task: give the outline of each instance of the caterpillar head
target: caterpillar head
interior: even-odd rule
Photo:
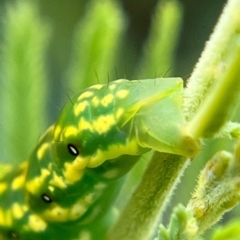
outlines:
[[[139,146],[135,136],[136,132],[131,124],[124,124],[132,118],[132,114],[126,108],[126,101],[130,96],[128,80],[119,80],[107,85],[96,85],[89,88],[82,92],[66,105],[57,120],[54,132],[54,137],[52,145],[54,155],[58,166],[66,168],[71,172],[83,169],[87,167],[94,168],[98,167],[107,160],[115,159],[122,155],[140,155],[147,150]]]
[[[187,132],[183,131],[186,122],[182,113],[181,104],[183,81],[178,78],[164,78],[160,79],[153,79],[132,81],[124,80],[118,80],[105,85],[95,85],[83,91],[66,104],[57,121],[55,126],[52,147],[55,161],[60,168],[64,168],[66,172],[73,176],[80,170],[86,168],[95,168],[101,165],[107,160],[112,160],[124,155],[132,156],[135,155],[140,155],[152,149],[162,152],[172,153],[190,157],[194,156],[199,150],[199,142],[191,138]]]

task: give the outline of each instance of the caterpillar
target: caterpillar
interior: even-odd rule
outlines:
[[[48,129],[28,159],[18,167],[7,165],[0,166],[3,170],[0,176],[0,240],[15,239],[31,240],[42,239],[99,239],[106,234],[112,218],[110,209],[119,192],[125,176],[144,153],[153,150],[193,157],[199,150],[199,141],[192,138],[188,135],[185,127],[186,123],[181,108],[181,103],[183,83],[180,78],[137,80],[130,81],[123,79],[103,85],[98,84],[82,91],[71,99],[64,107],[55,123]]]
[[[22,239],[26,240],[45,239],[98,239],[98,236],[103,234],[103,230],[107,229],[105,212],[107,212],[107,208],[115,198],[121,183],[121,179],[113,182],[107,182],[98,178],[98,172],[100,169],[95,173],[95,169],[85,169],[83,178],[78,182],[73,185],[66,182],[60,170],[54,162],[51,150],[51,141],[53,134],[54,126],[51,126],[43,137],[36,149],[32,153],[29,160],[24,162],[19,168],[4,166],[8,169],[8,173],[1,177],[0,186],[1,191],[0,232],[0,239]]]

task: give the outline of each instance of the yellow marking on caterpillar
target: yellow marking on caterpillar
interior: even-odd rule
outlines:
[[[58,222],[64,222],[70,220],[75,220],[82,216],[88,209],[88,208],[81,203],[79,202],[78,202],[69,208],[64,208],[60,206],[53,206],[53,208],[45,210],[45,211],[40,214],[41,217],[49,221]]]
[[[82,165],[75,159],[72,163],[65,163],[64,166],[64,171],[63,173],[65,178],[68,183],[74,183],[78,181],[83,177],[84,171],[82,169],[84,169],[86,165],[86,163],[84,164],[84,168],[83,166],[81,170],[81,168],[78,167]],[[80,158],[79,156],[76,158]]]
[[[79,201],[75,204],[73,206],[70,211],[70,217],[73,221],[74,220],[82,216],[88,209],[88,207],[90,205],[86,204],[84,204],[84,201],[82,200],[80,201]],[[86,205],[88,206],[86,206],[84,205]]]
[[[88,88],[91,89],[96,89],[96,90],[100,89],[105,85],[99,84],[95,84],[97,85],[94,85]]]
[[[23,210],[24,212],[28,211],[28,206],[26,205],[22,205]]]
[[[37,157],[40,161],[42,159],[45,154],[45,153],[50,145],[49,143],[45,143],[41,145],[37,152]]]
[[[116,84],[111,84],[109,87],[110,90],[114,90],[116,88]]]
[[[91,233],[87,231],[83,231],[79,234],[81,235],[76,239],[87,240],[92,240],[91,237]]]
[[[95,186],[94,184],[94,189],[97,190],[104,190],[102,189],[106,188],[106,184],[102,182],[97,183]]]
[[[97,133],[102,134],[108,132],[112,126],[116,124],[116,121],[113,115],[114,114],[108,114],[110,115],[102,116],[101,116],[97,119],[93,121],[93,125],[94,129]]]
[[[60,125],[56,125],[58,126],[55,126],[54,133],[54,139],[58,139],[60,134],[61,134],[62,130],[61,126]]]
[[[13,218],[12,220],[11,210],[9,209],[7,210],[0,208],[0,225],[3,226],[8,227],[12,226],[12,222]]]
[[[126,153],[126,152],[130,155],[139,155],[139,147],[138,143],[136,139],[131,139],[133,140],[129,141],[125,144],[121,144],[117,143],[109,146],[107,151],[103,151],[98,149],[94,155],[89,156],[85,157],[77,156],[73,162],[71,163],[65,163],[64,166],[65,168],[64,175],[66,179],[69,183],[74,183],[82,178],[83,173],[83,169],[87,167],[93,168],[97,167],[102,164],[102,163],[108,159],[113,159],[118,157],[123,154],[121,153]]]
[[[116,80],[113,82],[117,84],[122,82],[126,82],[126,79],[119,79],[117,80]]]
[[[90,205],[93,203],[94,199],[94,193],[88,193],[84,198],[84,202],[85,202]]]
[[[117,111],[115,117],[116,115],[116,119],[118,119],[123,115],[124,111],[124,109],[123,108],[119,108]]]
[[[25,175],[21,175],[17,177],[13,180],[13,181],[11,185],[11,188],[14,190],[20,189],[24,184],[25,180]]]
[[[50,162],[47,167],[47,168],[51,173],[52,169],[52,163]]]
[[[48,221],[61,222],[63,222],[67,220],[69,215],[69,210],[68,208],[64,208],[60,206],[55,204],[51,209],[47,209],[40,214],[40,216],[44,219]]]
[[[7,183],[0,183],[0,194],[2,194],[6,191],[8,187]]]
[[[50,171],[47,169],[43,169],[45,168],[41,169],[41,178],[45,178],[46,176],[50,175]]]
[[[24,211],[22,207],[19,203],[15,202],[14,204],[13,202],[12,209],[13,217],[17,219],[19,219],[23,217],[24,213]]]
[[[102,98],[101,103],[104,107],[106,107],[111,103],[112,103],[114,97],[113,94],[108,94]]]
[[[118,92],[117,90],[116,96],[121,99],[122,99],[126,98],[129,93],[129,91],[127,90],[119,90]]]
[[[59,176],[55,173],[57,172],[54,172],[52,178],[50,182],[50,184],[58,187],[61,189],[65,189],[67,186],[65,182],[64,181],[62,176]]]
[[[93,96],[95,94],[91,91],[87,91],[85,92],[79,96],[77,100],[80,101],[85,98],[88,98]]]
[[[40,232],[45,230],[47,226],[47,223],[44,221],[38,216],[34,214],[33,214],[29,216],[28,223],[30,228],[36,232]]]
[[[68,208],[53,202],[50,207],[39,214],[42,218],[48,221],[61,222],[65,222],[70,220],[76,220],[85,214],[86,212],[89,208],[98,198],[101,194],[101,188],[100,191],[94,191],[88,194],[84,197],[79,198],[77,201]]]
[[[100,99],[96,96],[94,98],[93,96],[92,103],[94,107],[98,107],[100,103]]]
[[[88,101],[84,100],[86,101],[81,102],[76,105],[74,105],[74,114],[75,116],[79,116],[79,114],[81,114],[89,105]]]
[[[4,176],[6,176],[11,170],[12,172],[13,167],[14,166],[10,165],[1,164],[0,167],[1,171],[0,172],[0,179],[4,178]]]
[[[26,161],[24,162],[20,165],[20,170],[25,171],[23,170],[27,170],[28,162]]]
[[[117,177],[119,173],[119,169],[115,169],[117,168],[113,169],[110,169],[106,172],[103,174],[103,177],[107,179],[112,179],[116,177],[116,175]]]
[[[53,193],[54,191],[54,187],[52,186],[48,186],[49,191]]]
[[[79,131],[76,127],[70,126],[69,126],[65,128],[64,131],[64,137],[67,138],[71,136],[76,136],[79,132]]]
[[[37,193],[37,192],[41,187],[44,183],[45,179],[51,174],[49,170],[45,169],[41,169],[41,176],[35,178],[30,181],[27,182],[26,186],[27,190],[33,194]]]
[[[139,155],[139,147],[138,143],[135,139],[131,139],[133,140],[129,141],[125,144],[117,144],[109,145],[108,150],[106,151],[97,150],[96,154],[90,156],[87,162],[87,166],[86,167],[94,168],[100,165],[105,161],[108,159],[113,159],[118,157],[124,153],[128,152],[128,155]]]
[[[44,219],[49,221],[60,222],[64,222],[70,220],[75,220],[79,218],[88,210],[89,204],[84,201],[83,199],[79,199],[78,201],[69,208],[65,208],[57,204],[53,205],[51,209],[47,209],[41,213],[40,212],[40,216]]]
[[[79,121],[78,126],[78,131],[81,130],[79,131],[86,130],[93,132],[93,127],[91,123],[87,121],[86,120],[86,119],[82,117]]]

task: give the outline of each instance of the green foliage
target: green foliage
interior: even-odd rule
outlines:
[[[97,83],[107,83],[109,77],[115,69],[111,69],[112,63],[117,61],[117,57],[119,49],[119,44],[125,28],[125,19],[120,5],[115,1],[105,0],[101,2],[97,0],[88,2],[87,10],[83,17],[76,27],[74,39],[74,45],[72,57],[72,62],[69,73],[70,79],[67,85],[72,89],[83,89]]]
[[[151,30],[146,43],[144,47],[144,52],[140,63],[137,69],[136,76],[141,79],[142,78],[153,78],[161,76],[170,76],[173,71],[173,67],[174,57],[176,49],[178,38],[180,32],[182,19],[182,9],[180,4],[176,1],[159,1],[155,9],[152,19]]]
[[[47,38],[49,31],[48,27],[41,20],[38,13],[37,7],[24,1],[12,5],[8,5],[6,9],[5,20],[2,48],[1,61],[1,71],[3,82],[2,81],[0,106],[1,114],[1,129],[3,144],[1,158],[8,158],[17,163],[27,157],[37,141],[38,137],[46,126],[43,117],[46,114],[45,109],[45,103],[47,89],[46,74],[45,57],[47,45]]]
[[[167,229],[162,225],[160,225],[158,236],[155,240],[168,240],[175,239],[190,240],[194,238],[193,234],[196,232],[197,227],[196,222],[193,216],[191,211],[186,209],[183,205],[179,205],[178,206],[174,208],[171,218],[168,229]]]
[[[239,238],[239,225],[240,223],[238,219],[237,220],[233,220],[229,222],[226,226],[222,227],[217,227],[214,234],[213,233],[212,240],[220,240],[224,239],[233,240],[238,240]]]

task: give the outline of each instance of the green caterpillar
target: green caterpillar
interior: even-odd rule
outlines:
[[[105,213],[107,208],[116,197],[116,192],[121,184],[121,180],[109,182],[99,179],[98,174],[92,169],[85,169],[83,179],[75,184],[68,184],[64,179],[60,170],[53,161],[53,157],[51,151],[51,141],[53,134],[54,127],[52,125],[48,130],[31,156],[29,161],[25,162],[18,168],[9,169],[9,173],[1,177],[1,191],[0,232],[0,239],[22,239],[26,240],[45,239],[96,239],[107,230],[107,223]]]
[[[141,155],[153,149],[159,151],[172,153],[192,157],[199,151],[199,141],[191,138],[186,132],[185,121],[181,110],[182,86],[182,80],[178,78],[138,80],[135,81],[118,80],[105,85],[96,85],[82,91],[66,104],[55,124],[49,128],[28,160],[19,167],[7,166],[1,166],[2,172],[0,176],[0,240],[15,239],[31,240],[42,239],[82,239],[86,240],[103,238],[112,222],[110,209],[121,187],[125,175],[139,159]]]

